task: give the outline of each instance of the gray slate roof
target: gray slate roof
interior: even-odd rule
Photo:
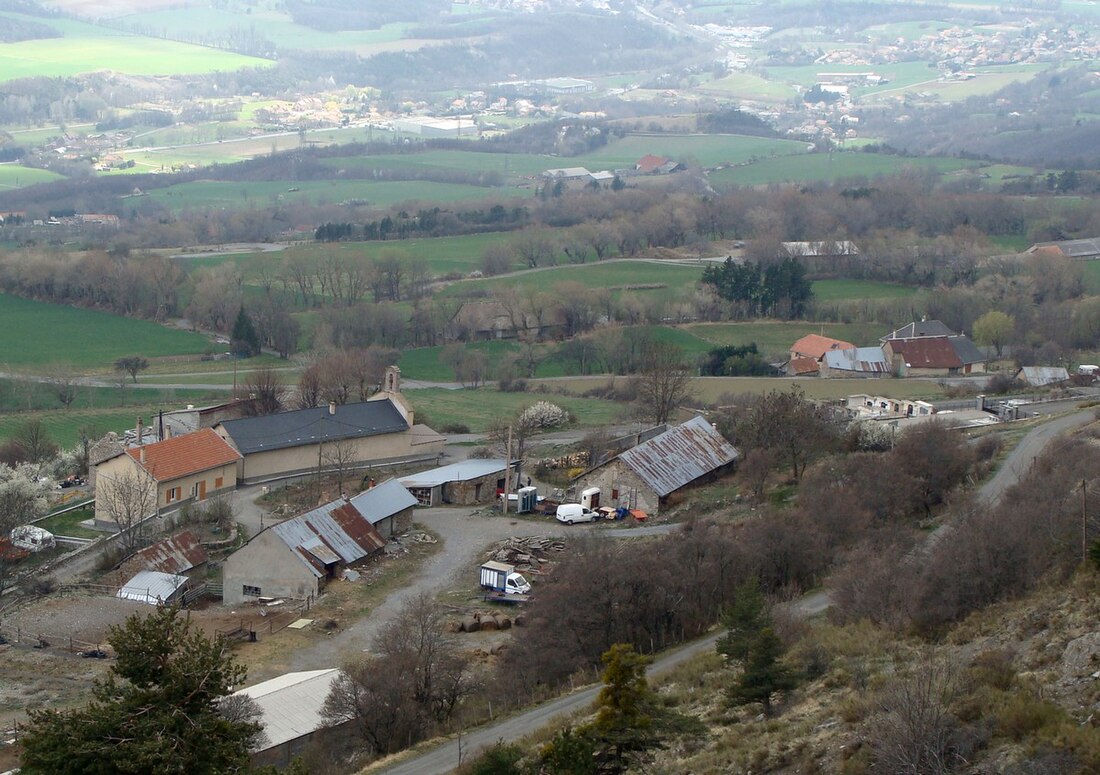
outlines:
[[[1057,248],[1064,256],[1072,258],[1086,258],[1100,256],[1100,238],[1087,238],[1081,239],[1036,243],[1027,252],[1032,253],[1045,248]]]
[[[390,479],[351,498],[350,503],[373,525],[406,509],[417,505],[418,501],[397,479]]]
[[[703,418],[698,416],[620,454],[618,458],[658,494],[663,497],[685,485],[737,459],[740,453]]]
[[[894,331],[880,340],[884,342],[893,339],[905,339],[929,337],[954,336],[954,332],[939,320],[925,320],[917,322],[913,322]]]
[[[321,710],[331,688],[340,671],[336,667],[318,670],[289,673],[238,691],[233,694],[251,697],[259,706],[262,712],[258,721],[262,724],[266,739],[253,751],[267,750],[307,735],[327,725]]]
[[[242,455],[265,451],[296,447],[324,442],[358,438],[407,430],[409,426],[405,418],[389,399],[336,406],[335,414],[330,414],[328,406],[305,409],[264,416],[223,421],[221,425]]]
[[[990,360],[973,341],[964,335],[948,336],[948,340],[963,364],[983,363]]]

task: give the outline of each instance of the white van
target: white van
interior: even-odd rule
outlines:
[[[556,512],[556,519],[564,524],[571,525],[575,523],[592,522],[599,519],[598,513],[577,503],[569,503],[559,505]]]

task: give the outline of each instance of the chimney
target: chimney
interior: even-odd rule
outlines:
[[[146,450],[143,445],[139,451],[139,461],[143,466],[146,462]]]
[[[331,415],[335,415],[336,411],[336,404],[334,401],[330,401],[329,406],[329,414]]]
[[[136,420],[136,441],[139,446],[143,444],[143,422],[141,416],[138,416]]]

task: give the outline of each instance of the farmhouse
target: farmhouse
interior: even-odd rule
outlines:
[[[422,506],[437,506],[442,504],[471,505],[493,502],[499,493],[504,491],[508,463],[502,459],[471,459],[431,470],[400,479],[400,484],[407,489]],[[512,463],[513,470],[519,463]]]
[[[792,359],[804,357],[820,362],[826,352],[847,349],[855,349],[856,345],[845,341],[814,334],[810,334],[801,338],[791,345],[788,356]]]
[[[685,169],[685,165],[663,157],[652,155],[645,155],[635,163],[635,170],[638,174],[645,175],[652,175],[667,174]]]
[[[885,343],[890,340],[927,338],[934,337],[945,337],[956,336],[955,332],[938,320],[923,320],[910,323],[881,338],[880,342]]]
[[[378,465],[434,460],[441,454],[445,439],[427,426],[415,424],[413,408],[399,392],[399,369],[389,366],[384,377],[384,389],[365,402],[304,409],[264,416],[222,421],[213,430],[242,455],[237,479],[248,484],[316,474],[319,468],[327,471],[365,469]]]
[[[156,431],[160,440],[171,437],[193,432],[202,428],[214,428],[219,422],[243,417],[250,401],[234,398],[227,402],[199,407],[189,405],[183,409],[166,412],[156,418]]]
[[[739,452],[703,417],[696,417],[617,455],[606,462],[581,474],[574,482],[578,490],[596,487],[600,489],[600,506],[622,506],[654,514],[674,501],[691,486],[711,481],[732,469],[739,457]]]
[[[924,336],[912,339],[888,339],[885,343],[883,349],[891,364],[892,370],[899,376],[947,376],[985,372],[986,357],[974,343],[963,335],[947,336]]]
[[[302,753],[307,744],[335,727],[327,726],[322,711],[324,703],[334,682],[341,673],[336,667],[317,670],[287,673],[270,680],[239,690],[232,695],[251,698],[261,710],[258,721],[263,727],[262,741],[252,752],[252,764],[257,767],[272,766],[280,768],[288,766],[291,760]]]
[[[1091,260],[1100,258],[1100,238],[1087,238],[1081,239],[1043,242],[1037,243],[1028,248],[1026,253],[1032,255],[1041,254],[1053,255],[1082,260]]]
[[[364,560],[384,548],[386,542],[369,520],[349,500],[341,498],[292,519],[268,527],[227,558],[223,566],[223,601],[228,604],[238,604],[261,597],[288,597],[302,599],[315,597],[322,592],[326,583],[337,576],[342,569]]]
[[[96,496],[95,521],[107,527],[116,523],[117,506],[113,503],[127,491],[144,489],[150,513],[165,513],[179,509],[186,503],[202,501],[213,494],[234,489],[237,482],[237,467],[242,457],[211,429],[202,429],[197,432],[123,450],[95,465]]]

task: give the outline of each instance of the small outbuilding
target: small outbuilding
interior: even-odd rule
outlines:
[[[121,566],[127,576],[145,570],[156,571],[169,574],[186,576],[192,579],[200,579],[205,573],[209,557],[197,535],[188,529],[170,537],[157,542],[136,553]]]
[[[360,493],[350,499],[351,504],[366,518],[382,537],[388,539],[411,528],[413,511],[418,504],[417,500],[398,480],[392,479]]]
[[[617,455],[606,462],[581,474],[574,483],[578,491],[600,488],[600,506],[625,507],[653,514],[673,502],[688,488],[714,480],[734,468],[740,453],[704,418],[696,417]]]
[[[406,488],[422,506],[437,506],[442,504],[473,505],[494,502],[498,494],[506,488],[506,474],[509,464],[503,459],[470,459],[464,461],[433,469],[400,479],[400,484]],[[516,468],[518,463],[512,462],[512,469]]]
[[[118,590],[116,597],[123,600],[130,600],[152,605],[172,605],[180,602],[189,587],[189,579],[185,576],[154,571],[141,571],[135,575]]]
[[[1063,367],[1039,366],[1027,366],[1019,369],[1015,376],[1020,381],[1032,387],[1047,387],[1059,385],[1069,381],[1070,377],[1067,369]]]
[[[309,743],[335,727],[326,725],[322,712],[325,700],[341,672],[335,668],[288,673],[237,691],[231,697],[248,697],[261,709],[258,721],[263,726],[263,736],[252,752],[252,764],[258,767],[271,766],[279,768],[288,766],[293,758],[301,754]]]

